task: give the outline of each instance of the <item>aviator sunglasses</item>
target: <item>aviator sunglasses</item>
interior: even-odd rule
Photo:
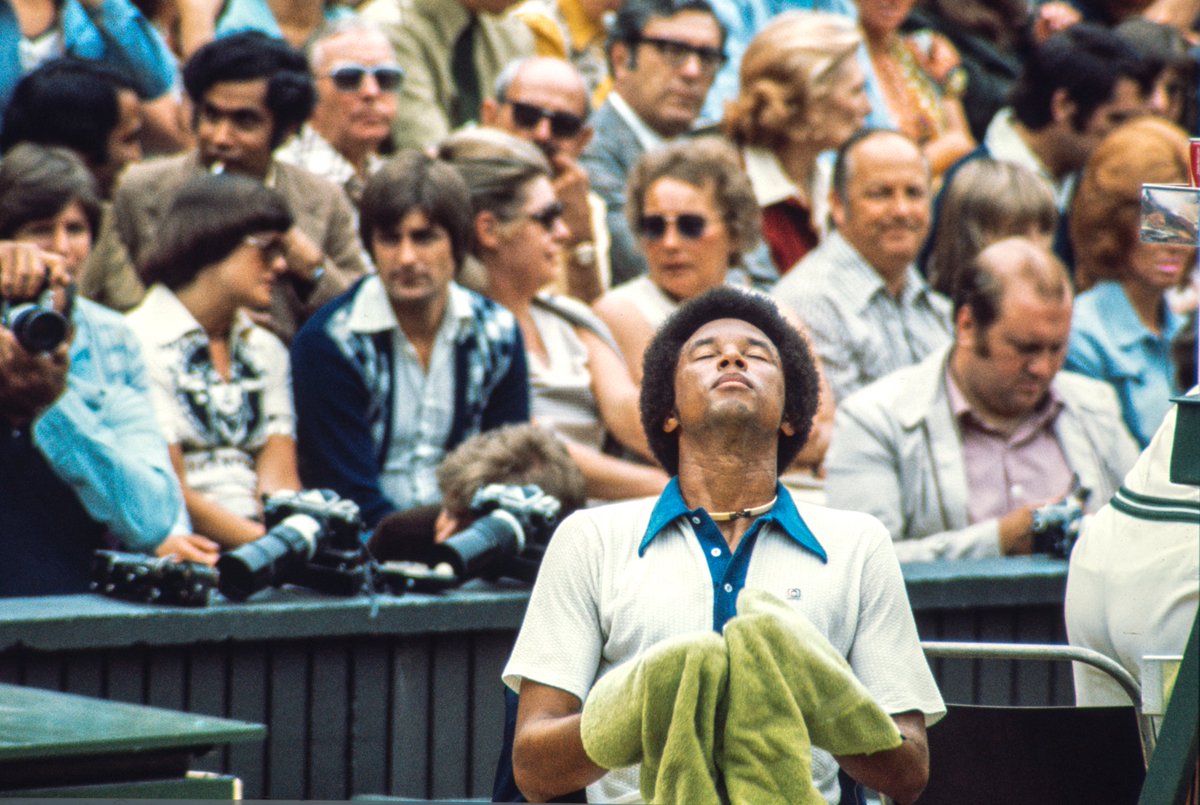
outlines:
[[[508,101],[512,111],[513,119],[517,126],[523,129],[534,129],[544,118],[549,121],[552,136],[558,138],[565,138],[572,137],[579,133],[584,123],[583,119],[571,113],[546,109],[535,105],[516,101]]]
[[[523,214],[529,219],[534,221],[544,228],[548,232],[552,232],[555,222],[562,218],[564,211],[564,205],[560,202],[556,201],[549,204],[542,209],[534,212]]]
[[[357,64],[343,64],[330,71],[328,75],[333,81],[335,87],[341,91],[351,92],[359,90],[366,75],[372,75],[381,91],[386,92],[395,91],[401,86],[404,76],[403,70],[396,66],[376,66],[370,67]]]
[[[669,225],[674,224],[679,236],[688,240],[698,240],[704,235],[707,225],[707,220],[703,215],[692,213],[684,213],[676,216],[667,216],[655,214],[642,216],[639,222],[639,231],[647,240],[656,241],[664,238]]]

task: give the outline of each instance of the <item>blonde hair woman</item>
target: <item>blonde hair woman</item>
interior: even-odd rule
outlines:
[[[865,89],[865,78],[856,56],[863,39],[852,23],[842,16],[816,12],[794,11],[779,15],[757,34],[746,49],[740,68],[740,89],[737,98],[727,104],[724,125],[725,135],[737,145],[763,216],[762,228],[773,262],[782,275],[818,243],[828,180],[818,174],[818,154],[838,147],[862,126],[870,108]]]

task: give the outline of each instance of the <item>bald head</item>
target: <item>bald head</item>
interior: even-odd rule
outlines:
[[[586,125],[590,105],[587,87],[578,70],[566,60],[548,57],[532,57],[510,63],[497,79],[495,90],[496,98],[485,100],[481,115],[482,122],[536,144],[549,156],[561,153],[571,158],[577,157],[590,140],[591,130]]]
[[[1069,276],[1063,264],[1050,249],[1024,237],[1009,237],[990,244],[979,253],[968,268],[954,302],[956,318],[963,307],[969,307],[977,325],[985,329],[995,320],[1007,295],[1017,289],[1029,292],[1047,302],[1071,301],[1072,294]]]

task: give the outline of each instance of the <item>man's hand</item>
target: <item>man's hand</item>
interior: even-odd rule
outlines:
[[[34,298],[47,288],[64,289],[73,281],[66,269],[65,259],[61,256],[42,250],[33,244],[13,241],[0,241],[0,297],[12,302],[26,301]]]
[[[1001,555],[1027,555],[1032,553],[1033,542],[1032,537],[1032,511],[1038,507],[1031,504],[1016,508],[999,519],[999,536]]]
[[[1042,5],[1036,9],[1032,27],[1032,35],[1035,42],[1040,44],[1055,34],[1067,29],[1081,20],[1081,14],[1067,2],[1050,2]]]
[[[567,247],[594,240],[588,196],[590,189],[590,183],[585,169],[573,160],[561,153],[557,153],[550,159],[554,173],[553,185],[557,197],[564,207],[563,222],[571,234]]]
[[[202,536],[195,534],[179,534],[168,536],[155,550],[155,555],[159,557],[169,557],[179,562],[197,562],[210,566],[215,566],[220,554],[220,549],[218,544]]]
[[[294,225],[283,236],[283,242],[285,249],[285,257],[288,267],[288,274],[306,283],[315,284],[319,277],[319,270],[324,264],[324,255],[320,247],[305,233]]]
[[[67,344],[63,343],[51,353],[31,354],[19,345],[11,331],[0,327],[0,416],[6,417],[12,425],[27,425],[51,405],[65,392],[69,360]]]

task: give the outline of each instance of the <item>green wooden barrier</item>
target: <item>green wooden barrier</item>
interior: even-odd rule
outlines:
[[[1182,805],[1195,778],[1197,759],[1197,737],[1200,721],[1200,617],[1194,623],[1158,737],[1158,746],[1152,757],[1138,805]]]

